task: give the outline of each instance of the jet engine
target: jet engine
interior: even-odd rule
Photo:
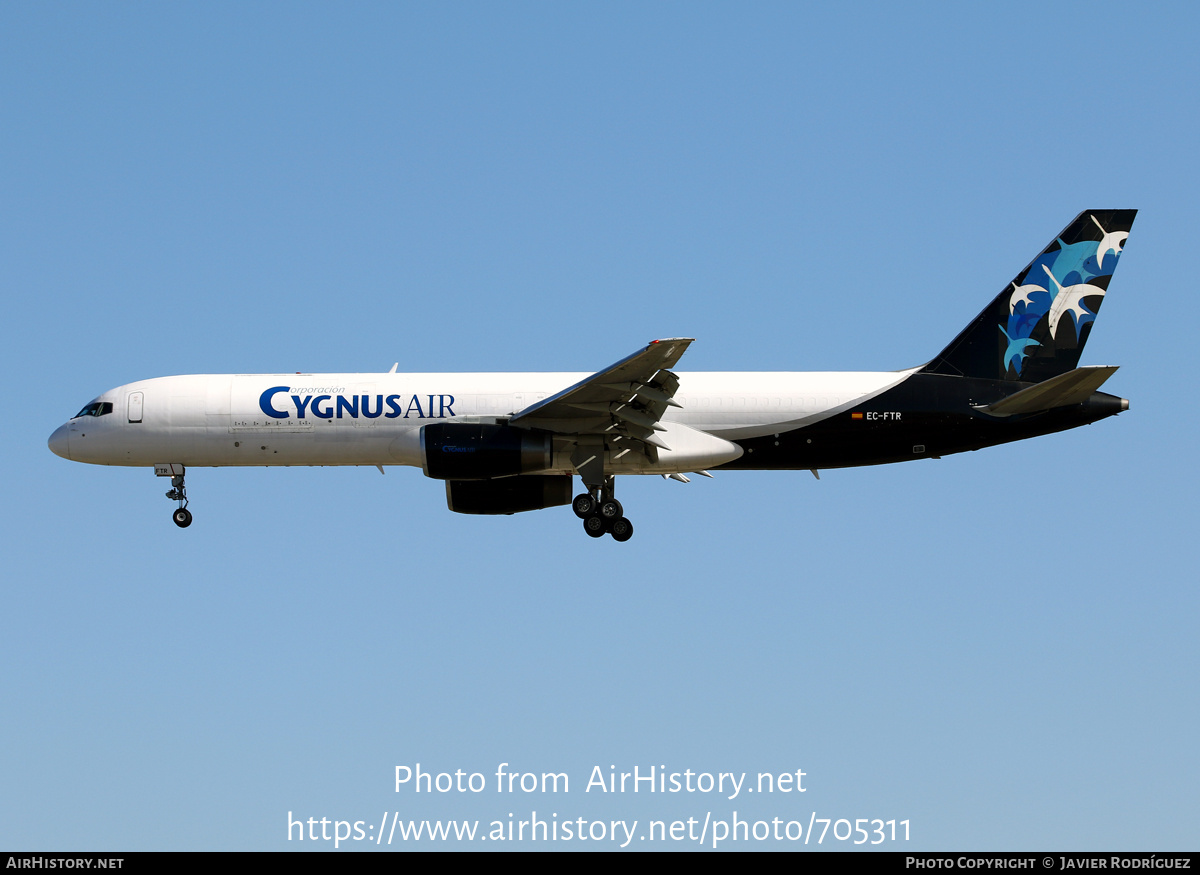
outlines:
[[[463,481],[481,480],[546,471],[552,466],[553,436],[548,432],[488,424],[452,423],[436,423],[421,427],[420,434],[422,468],[426,476],[437,479]]]

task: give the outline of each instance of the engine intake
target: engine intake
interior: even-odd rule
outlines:
[[[551,467],[553,440],[551,433],[497,425],[458,423],[437,423],[421,427],[421,454],[424,473],[431,478],[447,480],[479,480],[545,471]]]

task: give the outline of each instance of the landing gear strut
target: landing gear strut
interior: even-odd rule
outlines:
[[[187,508],[188,501],[186,496],[185,479],[184,474],[176,474],[171,478],[172,488],[165,494],[168,499],[178,502],[178,506],[172,515],[173,522],[181,528],[187,528],[191,523],[193,518],[191,513]]]
[[[603,483],[598,486],[585,485],[589,490],[575,497],[572,503],[573,512],[581,519],[586,533],[593,538],[599,538],[609,533],[618,542],[628,541],[633,535],[633,524],[624,517],[622,504],[614,498],[614,476],[604,477]]]

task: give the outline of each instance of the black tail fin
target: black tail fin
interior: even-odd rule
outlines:
[[[1081,213],[921,372],[1027,382],[1038,382],[1075,369],[1136,214],[1136,210],[1089,210]]]

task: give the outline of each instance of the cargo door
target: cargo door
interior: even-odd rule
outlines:
[[[209,376],[207,382],[205,404],[205,426],[226,429],[230,426],[231,396],[232,376]]]

